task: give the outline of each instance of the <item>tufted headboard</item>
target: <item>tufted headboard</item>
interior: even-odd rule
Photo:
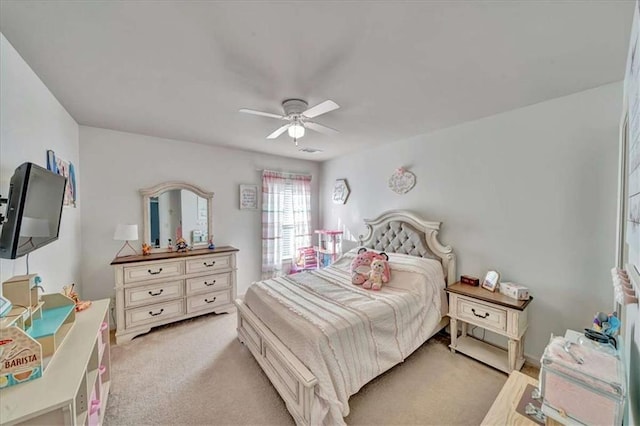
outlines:
[[[392,210],[384,213],[375,219],[364,219],[368,231],[366,236],[359,236],[360,245],[365,247],[390,253],[399,253],[439,260],[442,264],[444,274],[447,285],[454,283],[456,279],[455,256],[451,247],[442,245],[438,240],[438,235],[441,223],[437,222],[426,221],[411,212],[399,210]]]

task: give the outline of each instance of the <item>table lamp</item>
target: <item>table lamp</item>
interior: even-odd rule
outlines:
[[[116,228],[114,235],[114,240],[125,241],[122,247],[116,255],[116,257],[121,257],[120,254],[127,246],[133,250],[134,254],[138,254],[136,250],[129,244],[129,241],[138,241],[138,225],[128,225],[119,224]]]

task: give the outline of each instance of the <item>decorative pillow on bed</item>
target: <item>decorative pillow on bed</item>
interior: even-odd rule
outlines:
[[[376,259],[380,259],[385,260],[386,267],[383,274],[386,283],[390,278],[390,270],[387,262],[389,258],[387,254],[383,252],[370,251],[365,248],[359,248],[358,254],[352,262],[350,270],[351,270],[352,284],[361,285],[369,278],[369,273],[371,269],[371,262]]]

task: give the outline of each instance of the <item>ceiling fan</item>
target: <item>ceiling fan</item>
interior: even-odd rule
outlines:
[[[311,120],[311,119],[339,108],[338,104],[331,100],[327,100],[310,108],[309,109],[306,101],[298,99],[288,99],[282,102],[283,115],[253,110],[244,108],[239,110],[239,112],[269,117],[286,121],[288,122],[267,136],[267,139],[274,139],[278,137],[286,131],[288,131],[289,136],[292,137],[297,146],[297,139],[303,137],[307,128],[327,135],[339,134],[338,130],[322,125]]]

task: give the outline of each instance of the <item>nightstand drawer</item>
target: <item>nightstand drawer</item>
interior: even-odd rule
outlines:
[[[499,308],[493,307],[473,301],[461,298],[458,298],[456,308],[458,318],[464,321],[484,327],[496,330],[506,331],[507,325],[507,311]]]
[[[124,284],[129,283],[153,280],[178,276],[182,275],[182,262],[164,262],[162,263],[158,262],[158,263],[141,266],[128,266],[124,268]]]
[[[200,273],[213,272],[223,270],[231,269],[232,265],[232,255],[222,255],[216,256],[200,257],[196,259],[191,259],[186,261],[186,274]]]
[[[174,282],[158,283],[146,285],[137,287],[125,288],[125,306],[126,308],[138,306],[146,304],[156,303],[167,300],[183,296],[183,281],[172,281]]]
[[[231,283],[231,272],[210,275],[194,278],[190,278],[186,280],[186,284],[187,294],[191,294],[206,291],[215,291],[224,289],[229,287]]]

